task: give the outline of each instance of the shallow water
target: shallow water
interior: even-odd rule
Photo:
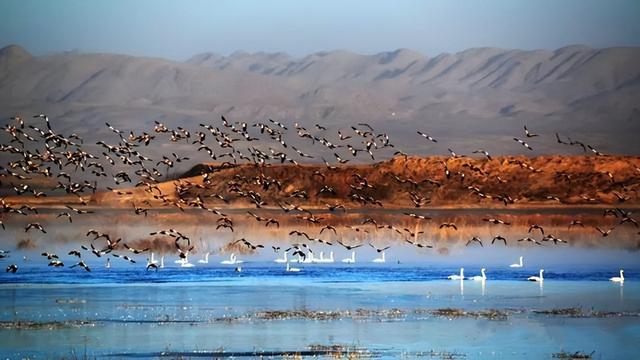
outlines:
[[[365,265],[296,265],[304,269],[298,274],[286,274],[280,265],[256,262],[243,264],[243,271],[237,274],[232,268],[215,265],[185,269],[173,267],[147,273],[142,267],[94,268],[90,274],[78,269],[53,269],[34,265],[21,268],[19,274],[0,274],[0,320],[9,325],[0,330],[0,356],[42,358],[79,356],[98,357],[159,357],[196,356],[247,355],[257,352],[269,352],[277,358],[279,354],[307,351],[312,344],[347,346],[379,358],[416,357],[437,358],[510,358],[530,359],[549,358],[558,351],[594,353],[594,358],[633,359],[640,351],[640,281],[640,268],[624,269],[628,278],[623,287],[605,280],[615,274],[609,266],[577,269],[557,265],[548,269],[543,285],[526,281],[526,277],[538,273],[532,266],[517,270],[497,266],[488,270],[488,282],[442,280],[459,269],[448,265],[403,264]],[[431,311],[445,308],[461,309],[470,313],[496,308],[508,315],[500,319],[472,316],[438,316]],[[581,307],[581,316],[539,314],[534,311]],[[263,311],[305,311],[281,319],[265,317]],[[336,317],[322,318],[319,311],[336,311]],[[594,316],[594,311],[615,312],[609,316]],[[467,274],[476,275],[478,268],[467,268]],[[25,322],[38,325],[43,328],[25,327]],[[22,328],[15,328],[16,321],[22,321]]]

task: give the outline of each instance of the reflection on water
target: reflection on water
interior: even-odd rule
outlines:
[[[86,216],[70,224],[46,223],[48,234],[37,234],[37,239],[25,239],[24,230],[13,224],[0,235],[1,249],[11,251],[1,264],[17,263],[20,267],[16,274],[0,272],[0,357],[73,357],[86,351],[87,357],[112,356],[160,357],[163,351],[170,357],[206,356],[210,357],[243,356],[258,351],[275,356],[293,352],[311,355],[327,355],[316,349],[349,349],[388,359],[438,353],[437,358],[499,358],[540,359],[560,351],[594,353],[596,358],[633,358],[640,350],[640,266],[635,252],[603,247],[517,246],[450,247],[442,240],[436,250],[419,249],[397,241],[385,252],[386,264],[371,263],[379,255],[367,245],[358,249],[356,264],[296,264],[300,273],[285,273],[285,265],[272,261],[282,256],[268,249],[270,241],[291,242],[291,237],[270,237],[263,228],[251,229],[253,238],[268,247],[255,255],[243,255],[243,271],[236,274],[233,267],[219,264],[230,255],[218,252],[219,246],[229,239],[194,221],[184,226],[199,246],[191,257],[195,268],[181,268],[172,247],[164,255],[165,267],[156,272],[144,270],[149,253],[129,254],[137,263],[111,258],[111,268],[105,268],[105,260],[84,252],[82,256],[92,271],[68,267],[78,260],[66,252],[89,242],[85,234],[89,226],[129,239],[166,227],[167,218],[121,219],[116,211],[115,218]],[[457,274],[463,265],[473,275],[486,268],[487,281],[445,280],[449,274]],[[314,243],[314,251],[334,252],[335,259],[349,258],[351,251]],[[42,251],[59,253],[66,267],[49,268]],[[627,282],[618,285],[607,280],[624,267]],[[544,268],[544,282],[526,282],[527,277],[536,275]],[[524,267],[508,267],[524,255]],[[384,240],[384,234],[374,239],[356,238],[352,241]],[[210,250],[209,263],[197,262]],[[232,236],[239,238],[248,234],[239,229]],[[425,241],[438,241],[427,232]],[[617,242],[615,234],[605,241]],[[164,211],[159,216],[173,216]]]
[[[170,268],[154,273],[121,268],[96,269],[94,275],[62,268],[54,280],[42,285],[42,279],[50,279],[48,267],[36,266],[24,270],[22,283],[5,283],[16,276],[2,275],[0,354],[7,357],[40,355],[67,356],[87,350],[89,356],[135,354],[154,357],[163,351],[190,352],[194,351],[227,352],[308,350],[312,344],[350,346],[365,349],[384,358],[430,351],[455,353],[478,359],[492,353],[499,358],[547,358],[559,350],[593,352],[605,358],[630,358],[639,351],[640,282],[635,281],[640,275],[637,269],[629,269],[629,281],[623,286],[603,280],[601,270],[575,273],[551,271],[543,284],[525,281],[531,269],[514,271],[506,268],[488,271],[489,281],[442,280],[456,268],[431,266],[307,266],[300,274],[287,276],[280,265],[248,263],[240,276],[229,267]],[[474,315],[490,310],[504,313],[505,317],[494,318]],[[264,317],[265,311],[279,311],[279,317]],[[566,314],[554,315],[553,309],[569,309]],[[449,309],[442,315],[435,309]]]

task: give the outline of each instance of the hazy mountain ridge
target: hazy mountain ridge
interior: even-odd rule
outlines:
[[[508,50],[492,48],[475,48],[452,54],[442,54],[432,57],[405,49],[371,55],[361,55],[346,51],[317,52],[298,59],[283,53],[236,53],[226,56],[209,53],[199,54],[184,62],[124,55],[65,53],[34,57],[19,46],[10,46],[0,50],[0,105],[7,116],[20,111],[42,111],[65,115],[69,122],[84,121],[90,131],[106,120],[131,127],[131,119],[164,119],[171,124],[197,123],[199,118],[215,119],[224,114],[233,119],[249,121],[263,120],[267,117],[297,121],[309,126],[317,122],[338,126],[361,121],[383,124],[393,120],[399,131],[423,126],[426,122],[430,129],[463,138],[478,132],[505,137],[526,122],[539,122],[543,129],[572,132],[578,136],[596,136],[600,132],[619,132],[624,137],[639,129],[640,109],[640,48],[617,48],[593,49],[583,46],[570,46],[555,50]]]

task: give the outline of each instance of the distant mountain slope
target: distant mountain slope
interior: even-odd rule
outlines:
[[[228,56],[200,54],[182,63],[160,59],[107,54],[65,53],[34,57],[15,44],[0,50],[0,106],[4,117],[17,112],[47,112],[55,116],[65,115],[57,121],[62,129],[70,130],[80,122],[84,125],[79,131],[93,137],[106,120],[129,130],[149,125],[155,119],[162,119],[170,125],[196,125],[203,120],[217,119],[223,114],[234,120],[253,121],[271,117],[310,126],[317,122],[336,127],[351,123],[366,121],[389,129],[391,135],[403,136],[421,127],[448,139],[450,145],[465,151],[472,150],[481,144],[511,137],[521,131],[523,123],[527,123],[542,132],[565,132],[610,152],[640,153],[640,146],[633,140],[640,129],[640,48],[621,48],[593,49],[582,46],[569,46],[554,51],[542,50],[529,51],[479,48],[431,57],[406,49],[371,55],[362,55],[344,51],[319,52],[298,59],[282,53],[235,53]],[[427,151],[416,138],[407,147],[423,153]],[[511,152],[510,148],[495,145],[494,152]]]

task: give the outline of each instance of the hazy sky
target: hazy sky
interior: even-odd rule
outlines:
[[[0,0],[0,47],[17,42],[35,54],[74,50],[85,52],[111,52],[162,57],[183,60],[197,53],[209,51],[228,54],[236,50],[273,52],[282,51],[298,56],[321,50],[346,49],[361,53],[373,53],[401,48],[412,48],[428,55],[457,51],[472,47],[489,46],[524,49],[561,47],[570,44],[584,44],[596,47],[627,45],[640,45],[640,0],[587,0],[399,1],[353,1],[339,0],[305,1],[296,0],[270,1],[257,0],[199,1],[140,0],[136,1],[64,0]]]

